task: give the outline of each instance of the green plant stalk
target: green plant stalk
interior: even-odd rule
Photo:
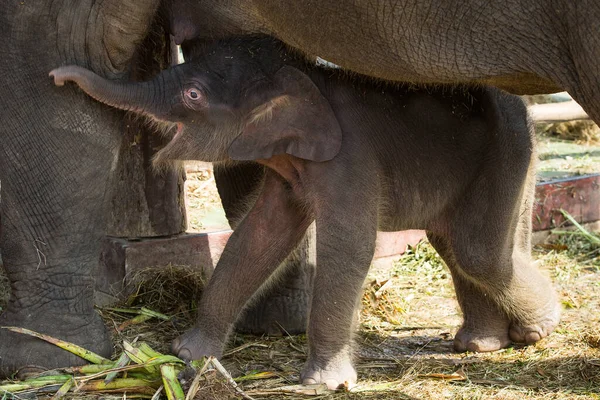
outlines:
[[[131,361],[126,352],[123,352],[118,359],[114,366],[114,368],[122,368],[128,365],[130,361]],[[104,382],[107,383],[111,382],[112,380],[116,378],[116,377],[119,372],[117,371],[112,371],[106,375]]]
[[[140,342],[136,344],[138,349],[151,358],[155,358],[163,356],[163,354],[156,351],[150,347],[147,343],[143,342]]]
[[[273,372],[266,371],[264,372],[260,372],[234,378],[232,379],[237,383],[246,381],[268,379],[273,378],[278,376],[277,374]]]
[[[149,361],[144,364],[146,366],[154,366],[163,364],[167,363],[171,364],[175,364],[177,369],[181,369],[181,368],[185,367],[185,362],[177,357],[176,356],[168,355],[160,355],[162,356],[155,357],[148,360]]]
[[[52,400],[59,400],[63,398],[75,384],[75,380],[74,379],[70,379],[65,382],[55,394],[52,398]]]
[[[171,364],[162,364],[160,367],[162,378],[163,383],[165,391],[169,400],[185,400],[185,395],[177,378],[177,374],[175,366]]]
[[[150,393],[151,396],[160,385],[160,381],[151,381],[142,379],[126,378],[120,378],[108,383],[100,380],[88,381],[79,388],[80,391],[90,392],[112,390],[123,390],[127,389],[133,391],[141,391],[145,393]]]
[[[135,346],[128,343],[125,347],[126,351],[132,354],[140,361],[142,361],[141,365],[145,368],[155,367],[166,363],[177,364],[179,369],[185,365],[184,361],[175,356],[169,355],[165,355],[152,349],[146,342],[139,342]]]
[[[64,368],[64,371],[70,374],[81,374],[88,375],[97,374],[114,368],[114,363],[112,364],[91,364],[75,367]]]
[[[143,351],[124,340],[123,345],[124,349],[130,359],[137,364],[144,365],[152,358],[143,352]],[[144,366],[143,368],[151,374],[158,376],[160,370],[155,366]]]
[[[135,325],[143,323],[151,319],[152,317],[147,315],[143,315],[141,314],[120,324],[117,329],[119,332],[123,331],[128,327],[132,325]]]
[[[578,229],[589,241],[595,244],[600,245],[600,238],[597,237],[591,234],[582,226],[566,211],[562,209],[560,211],[564,217]]]
[[[578,231],[568,231],[556,230],[552,230],[551,232],[552,234],[563,235],[586,235],[582,232]]]
[[[140,311],[142,315],[146,315],[155,318],[160,319],[166,321],[168,321],[172,318],[166,315],[149,309],[144,307],[142,307]]]
[[[18,383],[12,383],[0,385],[0,391],[15,393],[20,391],[34,389],[43,387],[49,385],[63,384],[73,378],[71,375],[57,375],[55,376],[48,376],[31,379]]]
[[[0,327],[6,329],[12,332],[28,335],[45,341],[55,345],[80,357],[94,364],[108,364],[112,362],[78,345],[68,342],[43,334],[23,328],[17,327]]]
[[[79,377],[75,378],[80,382],[89,381],[103,377],[109,374],[114,372],[119,373],[123,372],[132,371],[127,375],[132,378],[146,379],[146,380],[150,378],[154,379],[158,379],[158,374],[150,377],[147,371],[143,371],[147,365],[144,364],[132,364],[117,368],[113,367],[97,373]]]

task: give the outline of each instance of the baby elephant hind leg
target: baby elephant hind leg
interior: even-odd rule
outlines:
[[[451,273],[458,302],[462,311],[464,320],[454,339],[454,349],[459,352],[469,351],[476,352],[494,351],[505,347],[510,344],[509,332],[510,320],[507,314],[478,286],[464,277],[452,253],[449,240],[445,237],[433,234],[428,232],[427,237],[432,245],[444,260]]]
[[[531,205],[533,194],[533,177],[528,174],[520,178],[514,169],[499,167],[499,169],[476,181],[470,192],[461,202],[461,207],[454,216],[450,238],[451,248],[457,268],[457,288],[464,287],[463,295],[479,299],[472,304],[465,304],[466,309],[473,308],[466,313],[465,323],[458,337],[477,336],[470,316],[487,315],[492,309],[495,315],[501,309],[510,320],[509,337],[514,342],[530,344],[540,340],[552,332],[560,320],[560,308],[556,294],[549,279],[542,274],[531,262],[530,253]],[[487,322],[485,317],[475,324],[479,326]],[[485,305],[491,301],[496,308],[490,308]],[[484,303],[481,294],[490,298]],[[508,160],[501,165],[510,165]]]

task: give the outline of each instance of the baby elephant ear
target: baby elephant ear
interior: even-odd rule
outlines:
[[[285,65],[275,75],[275,94],[267,101],[253,110],[247,117],[241,133],[229,147],[229,156],[235,160],[248,160],[267,159],[280,154],[289,154],[299,158],[314,161],[327,161],[335,157],[340,150],[342,139],[341,129],[330,105],[309,77],[295,68]]]

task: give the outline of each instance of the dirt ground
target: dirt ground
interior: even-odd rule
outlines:
[[[562,234],[556,242],[531,249],[537,264],[553,280],[563,306],[562,322],[552,335],[533,346],[516,346],[489,354],[457,353],[452,352],[452,339],[460,324],[461,317],[453,291],[450,276],[439,257],[427,243],[421,243],[401,257],[377,262],[365,283],[365,292],[358,318],[356,341],[356,362],[360,383],[350,391],[329,392],[317,390],[315,394],[293,392],[306,355],[306,336],[262,337],[234,334],[222,364],[239,383],[246,396],[256,399],[298,399],[302,398],[341,399],[600,399],[600,243],[580,233]],[[168,321],[153,319],[118,330],[114,329],[132,316],[109,308],[99,310],[113,333],[116,356],[122,349],[123,340],[148,342],[155,350],[168,353],[168,343],[192,324],[201,278],[189,274],[185,267],[174,267],[158,275],[150,275],[123,307],[146,307],[170,316]],[[222,227],[226,222],[219,204],[211,173],[205,169],[189,173],[186,185],[190,230],[199,231]],[[243,398],[217,373],[208,373],[200,383],[197,399],[218,399]],[[6,304],[7,282],[0,273],[0,307]],[[103,394],[103,399],[124,397]]]

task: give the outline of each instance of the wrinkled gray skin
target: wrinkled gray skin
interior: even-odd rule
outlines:
[[[0,176],[2,190],[0,248],[12,291],[8,306],[0,316],[0,326],[20,326],[72,341],[104,356],[111,356],[112,348],[106,328],[93,308],[93,269],[98,262],[99,244],[105,228],[103,221],[103,198],[110,171],[120,139],[119,134],[124,113],[93,101],[75,88],[59,89],[48,80],[47,72],[58,65],[80,64],[112,79],[124,77],[136,48],[149,30],[160,2],[153,0],[139,0],[134,8],[121,0],[92,1],[88,0],[0,1],[0,35],[3,39],[0,60]],[[0,378],[13,373],[17,368],[32,365],[48,368],[81,364],[83,360],[42,341],[0,329]]]
[[[240,39],[220,43],[211,48],[188,48],[187,63],[162,73],[156,80],[142,84],[123,85],[105,80],[77,66],[60,68],[51,72],[58,86],[72,80],[94,98],[120,108],[132,110],[179,125],[176,136],[157,156],[158,164],[173,159],[195,159],[229,164],[234,160],[254,160],[267,168],[250,208],[229,241],[200,302],[197,325],[172,343],[175,354],[190,360],[207,355],[221,356],[232,326],[250,298],[277,277],[279,263],[298,245],[311,221],[316,220],[317,266],[310,309],[308,360],[301,376],[304,383],[324,382],[332,388],[357,381],[350,354],[354,312],[374,251],[377,230],[427,229],[429,239],[450,268],[464,320],[454,342],[456,350],[492,351],[514,342],[534,343],[549,334],[559,321],[559,307],[551,284],[530,263],[531,210],[534,187],[534,138],[522,100],[493,89],[428,89],[396,88],[305,65],[270,39]]]
[[[268,33],[311,56],[318,56],[352,71],[392,81],[429,83],[479,82],[496,86],[518,94],[546,93],[567,90],[583,107],[596,122],[600,123],[600,4],[597,0],[497,0],[492,2],[481,0],[340,0],[333,2],[319,2],[288,0],[170,0],[172,4],[171,30],[179,43],[201,36],[210,38],[252,33]]]

